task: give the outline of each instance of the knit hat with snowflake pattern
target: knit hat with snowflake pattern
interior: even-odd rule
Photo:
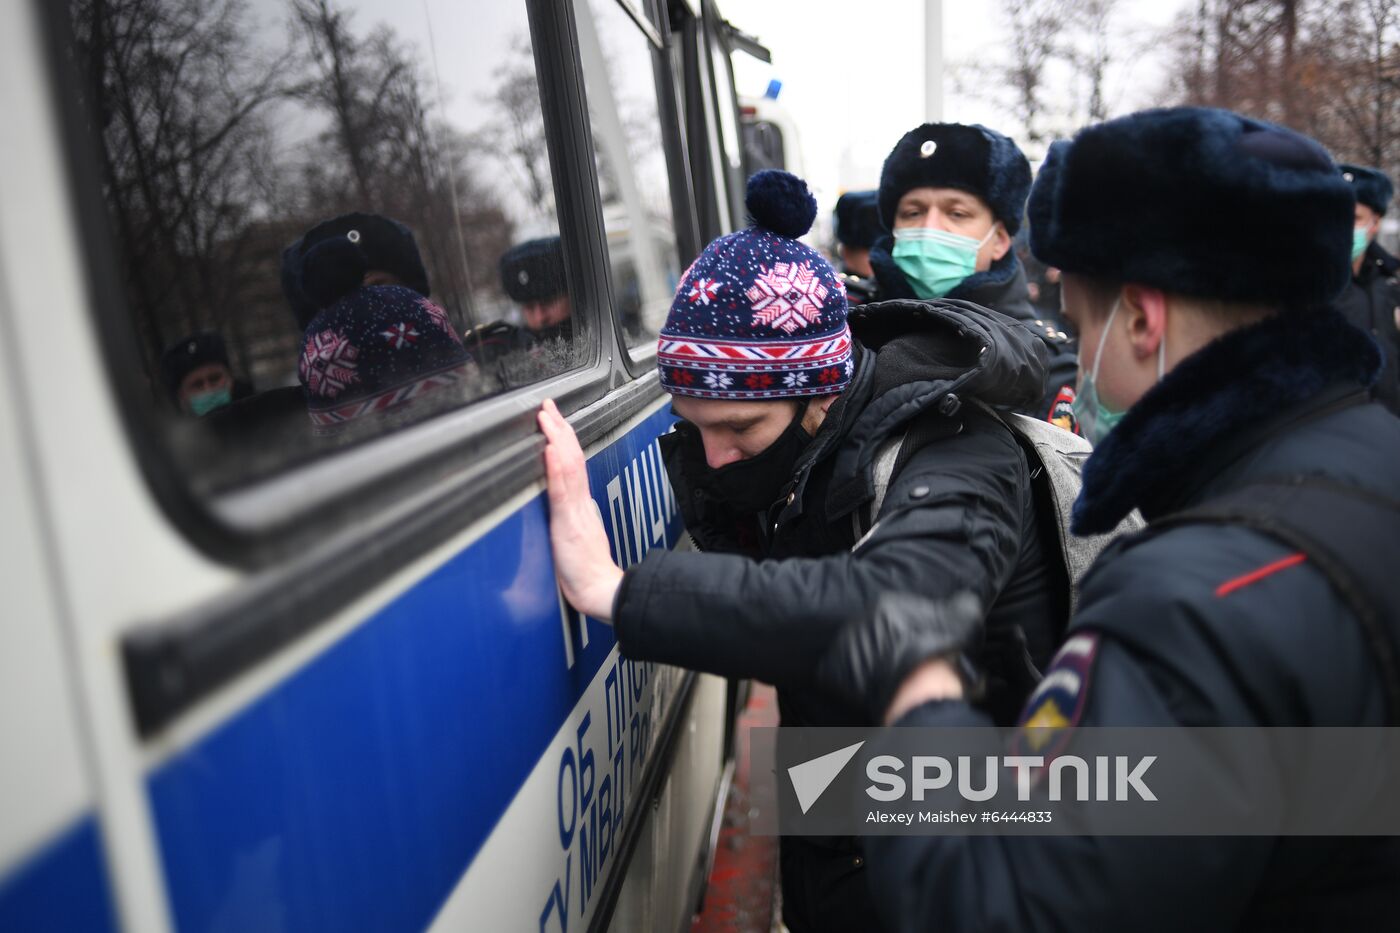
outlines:
[[[818,252],[795,239],[807,233],[816,214],[816,202],[801,179],[787,172],[767,169],[750,177],[745,200],[753,225],[712,241],[683,275],[659,338],[658,366],[663,387],[671,394],[715,399],[756,400],[835,394],[846,389],[853,369],[846,292],[832,267]]]
[[[315,427],[328,429],[364,416],[404,405],[469,378],[472,361],[444,310],[427,298],[404,286],[358,286],[337,299],[325,295],[327,307],[313,318],[306,330],[298,372],[307,398],[308,414]]]

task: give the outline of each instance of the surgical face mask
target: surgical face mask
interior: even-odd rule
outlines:
[[[202,417],[212,411],[229,404],[231,400],[231,388],[227,386],[219,389],[189,396],[188,402],[192,414]]]
[[[918,297],[924,299],[942,298],[976,271],[977,256],[982,246],[989,242],[999,226],[995,223],[980,242],[970,237],[932,228],[905,228],[894,231],[895,241],[892,257]]]
[[[1370,239],[1367,225],[1354,227],[1351,257],[1353,262],[1365,252],[1369,244]]]
[[[1083,435],[1096,447],[1115,428],[1127,412],[1113,409],[1104,404],[1097,391],[1097,382],[1106,341],[1121,301],[1121,296],[1116,301],[1102,330],[1091,372],[1083,374],[1080,386],[1071,408]],[[1157,380],[1161,381],[1165,372],[1165,352],[1166,342],[1165,332],[1159,346]]]

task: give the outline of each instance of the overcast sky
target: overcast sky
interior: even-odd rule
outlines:
[[[738,92],[760,96],[772,77],[784,82],[780,99],[800,129],[803,170],[825,214],[843,190],[875,186],[884,157],[902,134],[924,121],[924,0],[719,0],[722,14],[737,27],[756,36],[774,53],[771,67],[741,53],[735,56]],[[944,54],[949,67],[944,80],[944,120],[982,123],[1017,137],[1019,131],[1012,117],[995,102],[997,91],[975,76],[976,66],[1007,62],[999,0],[962,0],[943,4]],[[1154,40],[1187,0],[1120,0],[1114,13],[1112,62],[1107,83],[1110,114],[1124,113],[1154,103],[1153,94],[1163,83],[1163,67]],[[1072,94],[1071,75],[1059,75],[1054,94]]]

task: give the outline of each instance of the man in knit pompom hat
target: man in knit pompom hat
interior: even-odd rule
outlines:
[[[1008,318],[966,303],[896,300],[849,311],[839,277],[821,255],[796,239],[807,232],[817,207],[802,181],[784,172],[762,172],[750,179],[746,202],[754,225],[713,241],[683,275],[658,343],[658,372],[680,422],[661,442],[676,501],[699,552],[654,550],[625,572],[615,565],[588,486],[583,451],[553,402],[542,410],[554,556],[563,594],[578,611],[613,624],[625,656],[776,684],[784,725],[829,726],[867,723],[864,713],[811,686],[817,662],[841,624],[866,613],[880,593],[891,590],[941,598],[970,587],[988,608],[980,663],[987,673],[992,714],[1009,717],[1030,690],[1027,660],[1046,662],[1067,612],[1068,594],[1043,547],[1026,459],[1007,425],[972,400],[1007,409],[1026,403],[1043,393],[1046,354],[1035,334]],[[784,837],[781,841],[784,919],[791,933],[877,929],[857,840]],[[900,459],[879,508],[875,508],[875,459],[895,441]]]

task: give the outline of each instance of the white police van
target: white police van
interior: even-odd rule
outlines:
[[[535,412],[543,398],[557,398],[589,451],[590,479],[620,564],[685,542],[655,440],[673,420],[654,374],[654,338],[679,272],[707,240],[742,223],[742,180],[728,26],[708,0],[19,0],[0,7],[0,488],[5,499],[0,534],[0,931],[675,930],[685,928],[701,894],[726,767],[734,687],[714,678],[620,658],[609,627],[578,616],[559,598],[550,555]],[[462,338],[469,360],[446,372],[356,369],[354,354],[337,358],[343,406],[313,422],[298,377],[319,363],[295,312],[299,277],[282,252],[321,222],[359,213],[334,231],[368,256],[365,283],[410,285],[393,261],[379,264],[369,223],[402,223],[420,259],[433,320]],[[523,300],[549,300],[567,322],[545,339],[522,323]],[[529,239],[545,264],[515,268],[507,254]],[[396,346],[428,338],[405,324]]]

